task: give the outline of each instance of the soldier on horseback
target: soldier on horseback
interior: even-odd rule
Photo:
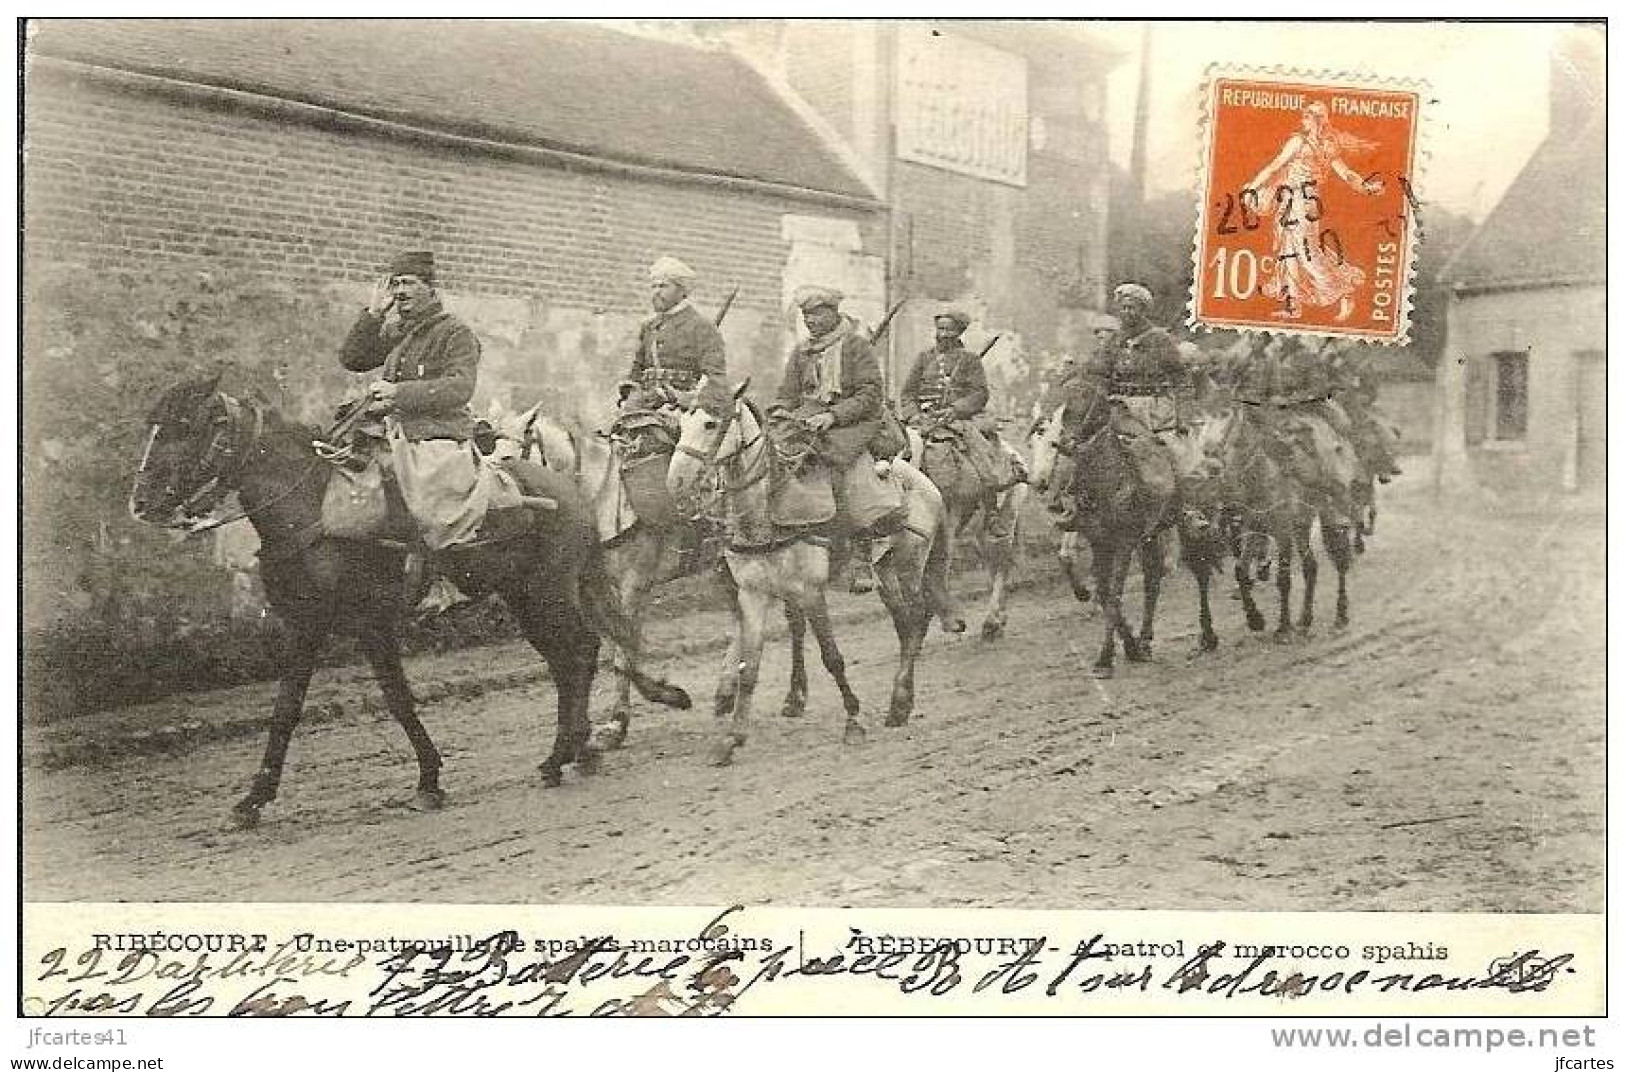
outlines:
[[[341,364],[353,373],[381,369],[379,377],[366,386],[363,397],[350,403],[332,444],[324,444],[331,456],[359,460],[358,446],[389,467],[423,549],[408,557],[409,588],[420,588],[427,554],[472,541],[490,511],[526,506],[528,502],[511,478],[492,467],[483,465],[471,441],[475,427],[467,406],[474,392],[481,349],[474,331],[444,309],[436,289],[436,268],[432,252],[412,251],[396,255],[340,347]],[[425,604],[420,610],[434,610],[457,598],[446,590],[438,604]]]
[[[663,256],[650,267],[649,276],[654,314],[640,326],[636,350],[626,380],[622,382],[620,403],[623,410],[659,410],[668,403],[689,400],[702,378],[726,392],[727,370],[725,341],[716,324],[699,312],[688,299],[698,273],[677,258]]]
[[[998,506],[998,493],[1015,481],[1002,446],[982,427],[990,393],[980,357],[966,349],[961,340],[972,319],[964,312],[953,308],[934,317],[936,345],[918,355],[902,386],[899,400],[901,419],[927,436],[941,428],[953,435],[980,481],[988,536],[998,538],[1007,535],[1007,526]]]
[[[676,408],[694,405],[702,381],[712,405],[721,406],[729,391],[725,341],[716,322],[697,311],[689,297],[699,276],[690,266],[675,257],[661,256],[649,267],[650,302],[655,314],[640,325],[636,347],[626,379],[621,382],[619,412],[610,434],[618,438],[627,454],[623,461],[634,464],[651,453],[669,455],[678,437]],[[700,556],[703,535],[698,524],[684,524],[677,529],[678,577],[692,573]],[[642,433],[652,429],[655,434],[651,441]]]
[[[792,349],[770,416],[780,448],[800,437],[810,437],[811,455],[826,464],[836,500],[835,532],[838,540],[850,539],[832,558],[838,560],[849,550],[857,582],[866,570],[870,538],[890,532],[902,521],[901,503],[891,504],[885,491],[877,495],[874,459],[868,448],[881,426],[884,397],[879,364],[867,334],[849,317],[840,312],[841,292],[825,287],[805,287],[795,297],[810,337]]]
[[[1246,412],[1289,448],[1293,469],[1304,484],[1322,494],[1333,526],[1346,527],[1351,519],[1351,486],[1355,476],[1355,456],[1348,438],[1350,430],[1347,416],[1331,401],[1332,383],[1320,355],[1296,335],[1274,340],[1258,338],[1232,369],[1237,400],[1245,404]]]
[[[1099,341],[1094,355],[1075,370],[1078,385],[1104,393],[1109,402],[1108,420],[1128,451],[1146,488],[1157,498],[1171,499],[1177,487],[1175,457],[1158,435],[1174,433],[1179,425],[1175,392],[1185,386],[1185,372],[1175,344],[1168,332],[1150,321],[1147,315],[1153,301],[1150,289],[1135,283],[1124,283],[1113,292],[1120,326]],[[1086,430],[1081,425],[1090,419],[1087,405],[1068,404],[1065,419],[1075,437]]]

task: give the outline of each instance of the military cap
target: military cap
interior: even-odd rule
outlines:
[[[433,253],[428,251],[405,251],[395,255],[388,264],[388,272],[391,277],[407,275],[415,276],[431,284],[435,277],[435,265]]]
[[[1126,282],[1115,288],[1113,294],[1115,299],[1135,299],[1147,306],[1153,305],[1154,298],[1150,289],[1140,283]]]

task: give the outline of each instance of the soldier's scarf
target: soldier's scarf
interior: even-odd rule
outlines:
[[[838,398],[844,389],[841,345],[855,333],[856,323],[844,315],[839,324],[827,334],[810,339],[802,345],[804,352],[818,357],[815,367],[817,375],[816,397],[827,403]],[[826,352],[833,348],[835,352],[833,359],[827,357]]]

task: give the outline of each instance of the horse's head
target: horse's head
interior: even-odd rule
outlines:
[[[720,464],[728,460],[738,449],[741,419],[748,414],[741,400],[750,383],[748,378],[731,393],[725,406],[718,404],[718,400],[700,401],[679,415],[679,439],[667,473],[667,489],[679,502],[692,501],[703,487],[704,478]],[[705,400],[706,392],[699,392],[700,398]]]
[[[499,401],[492,401],[484,421],[489,424],[494,441],[488,455],[495,462],[507,462],[525,457],[529,451],[536,421],[540,415],[541,403],[537,403],[521,413],[515,414]]]
[[[241,405],[218,390],[219,374],[211,377],[186,381],[166,391],[149,414],[150,429],[132,487],[128,509],[137,520],[158,524],[181,524],[206,514],[226,492],[228,483],[235,475],[233,461],[238,452],[237,418]]]
[[[1030,484],[1039,491],[1046,491],[1054,477],[1057,460],[1061,452],[1060,446],[1063,434],[1064,403],[1056,407],[1051,415],[1038,417],[1027,435],[1028,452],[1031,459]]]

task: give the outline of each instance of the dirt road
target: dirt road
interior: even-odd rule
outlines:
[[[544,790],[535,769],[552,740],[552,686],[533,681],[491,691],[442,689],[424,717],[447,757],[448,810],[428,816],[382,806],[412,788],[411,754],[392,722],[356,709],[301,729],[281,795],[256,832],[225,833],[224,818],[258,762],[259,739],[217,740],[179,754],[24,772],[28,899],[712,903],[1311,910],[1601,911],[1603,900],[1603,522],[1598,509],[1442,511],[1417,493],[1399,488],[1353,578],[1353,627],[1331,629],[1332,573],[1323,557],[1320,626],[1290,646],[1247,633],[1225,583],[1216,601],[1221,650],[1194,655],[1194,585],[1183,575],[1167,586],[1153,664],[1120,666],[1117,679],[1099,684],[1086,673],[1100,635],[1096,609],[1075,604],[1058,582],[1017,593],[1007,637],[993,645],[932,633],[919,672],[919,719],[902,731],[880,728],[895,646],[881,620],[848,621],[841,635],[871,730],[866,746],[842,747],[838,697],[814,657],[809,717],[789,723],[776,715],[788,664],[780,644],[771,647],[755,734],[730,770],[704,766],[715,655],[671,659],[664,669],[703,702],[680,716],[641,708],[628,749],[607,755],[602,775]],[[442,655],[407,668],[420,689],[458,657]],[[237,691],[188,698],[195,711],[246,702]],[[665,637],[721,627],[714,615],[662,628]],[[328,674],[328,690],[368,690],[364,677]],[[528,666],[518,648],[468,658]]]

